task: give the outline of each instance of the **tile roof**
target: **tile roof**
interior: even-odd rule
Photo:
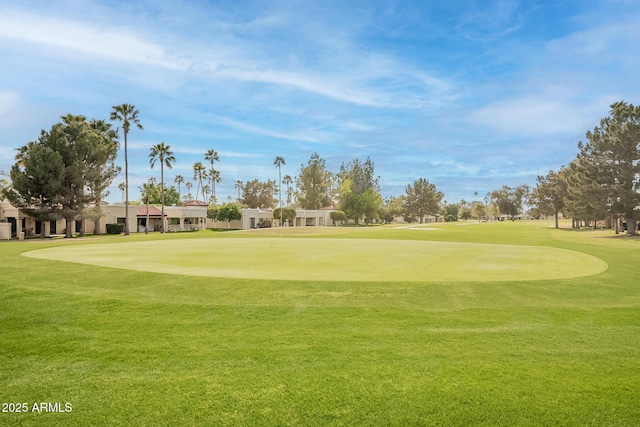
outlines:
[[[157,208],[156,206],[150,205],[149,206],[149,216],[152,217],[159,217],[163,214],[162,213],[161,209]],[[146,217],[147,213],[147,205],[140,205],[138,206],[137,207],[136,214],[137,216]],[[166,212],[164,216],[167,216]]]
[[[193,200],[186,202],[182,205],[185,206],[207,206],[209,205],[205,202],[197,200]]]

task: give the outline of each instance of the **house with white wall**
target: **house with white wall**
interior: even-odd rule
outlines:
[[[182,206],[165,206],[164,218],[160,207],[152,205],[129,205],[129,232],[144,232],[147,222],[147,212],[148,214],[150,231],[156,231],[161,229],[162,222],[164,221],[166,231],[179,231],[202,230],[207,228],[207,206],[204,202],[195,201],[186,203]],[[0,205],[0,224],[8,224],[0,226],[1,238],[20,237],[20,232],[25,237],[40,235],[43,226],[46,236],[66,233],[66,221],[62,219],[51,221],[37,221],[6,201],[2,201]],[[125,224],[125,206],[121,204],[112,204],[105,203],[101,206],[104,214],[99,223],[102,234],[106,233],[106,224],[116,223]],[[71,226],[74,234],[80,232],[83,225],[86,234],[93,234],[95,230],[95,224],[93,220],[84,219],[71,221]]]

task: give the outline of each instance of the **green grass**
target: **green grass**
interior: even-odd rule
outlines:
[[[277,229],[234,233],[203,232],[175,235],[107,236],[87,240],[0,243],[3,274],[0,278],[0,390],[1,402],[71,402],[72,413],[0,414],[0,425],[549,425],[639,425],[640,413],[640,240],[612,237],[612,232],[553,230],[547,222],[430,225],[431,231],[386,227]],[[559,256],[581,254],[576,261],[609,266],[606,270],[589,276],[534,280],[525,272],[512,279],[492,280],[488,272],[453,280],[405,278],[390,282],[388,277],[368,281],[228,278],[157,273],[24,257],[22,252],[61,247],[70,262],[110,245],[121,250],[123,241],[143,245],[138,254],[149,253],[154,244],[181,247],[229,247],[240,244],[255,245],[259,241],[284,247],[316,247],[313,239],[335,245],[335,239],[348,239],[358,247],[368,248],[371,267],[404,247],[414,249],[430,242],[447,242],[425,247],[484,248],[486,244],[509,245],[515,254],[532,248]],[[479,262],[462,249],[458,256],[461,264]],[[267,266],[274,255],[267,249],[260,253]],[[300,263],[283,267],[290,274],[300,270]],[[444,256],[445,263],[456,259],[456,249]],[[336,258],[336,265],[344,267],[346,254]],[[385,244],[394,249],[382,254]],[[491,252],[502,247],[485,247]]]
[[[140,241],[127,243],[56,247],[25,252],[26,256],[45,259],[76,262],[102,266],[165,273],[217,277],[288,280],[361,281],[408,281],[431,282],[454,281],[489,281],[554,279],[593,275],[608,269],[604,260],[580,252],[548,247],[449,242],[432,242],[382,239],[378,240],[333,238],[318,239],[310,238],[287,239],[262,237],[249,239]]]

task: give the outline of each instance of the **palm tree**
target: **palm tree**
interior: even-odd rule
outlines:
[[[125,184],[126,183],[122,182],[118,184],[118,188],[122,193],[122,197],[124,203]]]
[[[181,184],[184,183],[184,177],[181,175],[176,175],[174,181],[178,186],[179,195],[179,199],[181,199]]]
[[[215,199],[216,195],[216,189],[215,184],[217,183],[221,183],[221,180],[220,171],[216,170],[212,168],[208,171],[211,179],[212,186],[211,187],[213,191],[213,196]]]
[[[171,169],[173,164],[176,160],[169,146],[164,144],[166,143],[162,142],[151,147],[149,158],[150,165],[152,170],[157,160],[159,161],[161,169],[161,203],[162,207],[161,224],[161,233],[164,233],[165,229],[164,220],[164,175],[163,177],[164,166]]]
[[[141,192],[142,198],[145,202],[146,206],[146,217],[145,230],[145,234],[148,234],[149,222],[149,200],[150,194],[153,190],[154,182],[151,177],[147,183],[143,183],[142,187],[139,188]]]
[[[202,181],[206,176],[206,170],[202,162],[197,162],[193,164],[194,179],[197,179],[198,185],[196,193],[196,199],[200,193],[200,189],[202,185]]]
[[[273,165],[279,169],[279,200],[280,214],[282,219],[282,202],[281,186],[282,182],[281,175],[281,167],[282,165],[286,165],[285,159],[281,156],[276,156],[274,160]],[[280,225],[282,225],[282,220],[281,218],[280,221]]]
[[[211,191],[210,185],[206,184],[203,186],[203,197],[205,202],[209,200],[209,195]]]
[[[292,200],[292,194],[290,186],[293,182],[293,180],[291,176],[287,174],[283,179],[282,183],[286,185],[287,187],[287,193],[286,191],[287,197],[287,204],[290,205]]]
[[[217,152],[213,149],[209,149],[205,154],[205,160],[210,161],[210,171],[211,173],[214,169],[214,162],[218,162],[219,160],[219,156]],[[214,178],[213,174],[210,174],[211,180],[211,184],[210,188],[213,188],[213,194],[215,197],[215,189]],[[219,176],[219,171],[218,174]]]
[[[238,191],[238,201],[239,201],[241,197],[240,194],[241,189],[242,191],[243,186],[243,182],[241,180],[237,180],[235,184],[235,187]]]
[[[125,221],[124,234],[129,236],[129,214],[128,207],[129,203],[128,188],[128,165],[127,142],[127,138],[131,125],[135,125],[138,129],[143,130],[143,127],[140,123],[138,116],[139,112],[133,104],[125,104],[113,106],[113,110],[110,115],[110,121],[120,121],[122,124],[124,139],[125,174]]]
[[[191,195],[190,191],[193,185],[194,184],[190,181],[187,181],[185,184],[185,186],[188,192],[187,199],[190,200],[191,200],[192,195]]]

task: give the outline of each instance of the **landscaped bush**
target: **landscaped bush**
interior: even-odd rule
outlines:
[[[124,224],[106,224],[106,230],[107,234],[120,234],[123,232],[124,228]]]
[[[330,217],[332,220],[334,225],[336,225],[336,222],[340,222],[341,221],[343,222],[347,220],[347,218],[346,213],[341,210],[337,210],[330,212]]]

